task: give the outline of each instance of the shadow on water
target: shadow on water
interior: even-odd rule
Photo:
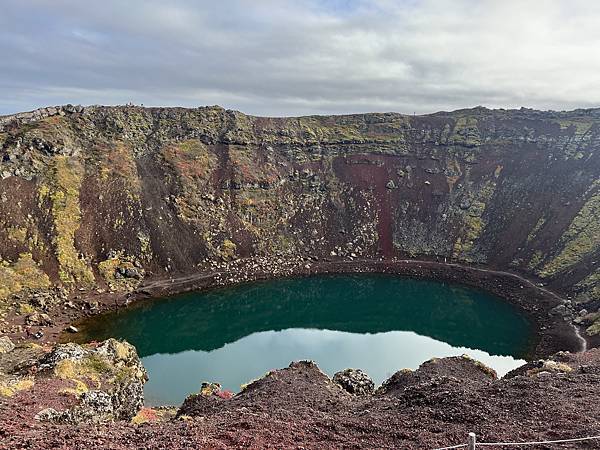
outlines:
[[[467,354],[489,365],[502,374],[520,365],[532,345],[532,330],[526,319],[511,305],[487,293],[462,286],[376,274],[332,275],[273,280],[143,302],[117,312],[92,318],[81,325],[80,341],[100,340],[110,337],[124,338],[136,346],[151,379],[144,388],[147,404],[179,404],[189,393],[196,392],[203,380],[218,381],[227,389],[237,391],[242,384],[272,369],[284,367],[292,360],[313,359],[329,375],[348,367],[362,367],[378,385],[400,368],[415,368],[428,358]]]
[[[531,346],[531,326],[515,307],[488,293],[463,286],[377,274],[356,274],[352,275],[327,275],[266,281],[196,293],[189,293],[168,298],[145,301],[114,313],[93,317],[82,324],[78,341],[100,340],[110,337],[124,338],[136,346],[141,357],[158,353],[171,354],[189,350],[211,351],[256,332],[285,330],[293,328],[334,330],[355,333],[376,333],[399,330],[410,331],[456,346],[480,349],[492,354],[524,357]]]

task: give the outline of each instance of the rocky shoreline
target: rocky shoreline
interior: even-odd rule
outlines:
[[[16,342],[27,341],[50,344],[60,341],[68,341],[80,322],[91,316],[104,313],[152,298],[166,297],[193,290],[202,290],[279,277],[308,276],[315,274],[374,272],[463,284],[488,291],[516,306],[530,320],[535,336],[535,346],[531,348],[529,358],[544,357],[563,350],[576,352],[596,345],[597,339],[577,333],[573,320],[580,315],[568,299],[562,299],[559,295],[520,275],[483,267],[473,267],[455,263],[445,263],[432,260],[399,259],[387,260],[316,260],[303,256],[295,258],[263,258],[257,257],[217,263],[203,271],[190,275],[146,281],[133,291],[124,293],[114,293],[99,291],[78,291],[55,302],[54,306],[39,307],[29,314],[24,314],[16,307],[4,320],[4,333]]]

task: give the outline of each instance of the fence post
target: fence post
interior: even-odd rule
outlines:
[[[468,450],[475,450],[476,448],[476,437],[475,433],[471,432],[470,432],[468,436]]]

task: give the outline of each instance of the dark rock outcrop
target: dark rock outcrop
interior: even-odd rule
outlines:
[[[360,369],[354,369],[348,368],[333,375],[333,382],[339,385],[343,389],[352,394],[357,395],[361,395],[372,394],[374,390],[374,384],[370,377]]]

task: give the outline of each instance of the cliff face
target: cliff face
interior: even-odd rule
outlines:
[[[600,153],[600,109],[556,113],[527,110],[491,110],[480,108],[422,116],[408,116],[391,113],[325,117],[258,118],[212,106],[196,109],[121,107],[67,107],[41,110],[0,119],[0,299],[27,288],[97,286],[128,290],[145,278],[161,278],[210,268],[210,262],[254,255],[308,255],[319,258],[437,257],[519,271],[543,279],[549,286],[585,301],[600,300]]]

